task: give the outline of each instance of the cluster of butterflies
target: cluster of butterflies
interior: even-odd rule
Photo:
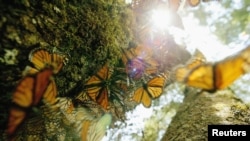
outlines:
[[[177,67],[175,70],[175,76],[177,81],[180,82],[184,83],[190,86],[200,88],[207,91],[212,92],[216,90],[218,90],[226,88],[242,75],[249,72],[250,70],[250,46],[245,49],[236,55],[234,56],[229,57],[221,61],[214,63],[207,63],[205,58],[202,53],[197,50],[194,56],[194,58],[187,62],[187,64],[183,66]]]
[[[12,104],[9,111],[8,125],[6,131],[7,139],[12,140],[101,140],[105,133],[106,127],[110,125],[114,118],[123,119],[126,111],[141,103],[146,107],[152,106],[152,100],[161,96],[165,87],[168,85],[172,77],[170,73],[164,67],[164,60],[160,60],[159,53],[162,53],[162,45],[153,49],[145,44],[141,44],[134,47],[125,49],[121,48],[122,57],[119,66],[112,66],[107,62],[99,69],[86,81],[79,83],[81,89],[74,93],[74,97],[60,97],[58,94],[55,80],[53,78],[59,73],[63,66],[66,58],[63,54],[56,52],[52,52],[42,48],[36,49],[30,53],[29,59],[33,65],[32,67],[28,66],[24,71],[23,77],[17,86],[12,96]],[[237,78],[249,70],[249,48],[236,56],[214,64],[207,63],[204,57],[201,53],[197,53],[197,57],[185,65],[174,70],[176,81],[182,82],[188,85],[212,91],[218,89],[223,89],[231,83]],[[199,5],[200,0],[196,1],[188,0],[191,5]],[[237,68],[235,70],[225,69],[233,65]],[[163,53],[169,55],[165,49]],[[175,1],[169,0],[170,3]]]
[[[126,110],[122,108],[129,106],[131,102],[142,103],[146,107],[151,107],[151,100],[156,98],[160,96],[163,92],[163,90],[168,80],[167,73],[159,73],[159,63],[151,57],[152,51],[144,45],[139,45],[128,49],[121,49],[122,55],[121,62],[121,66],[112,67],[106,64],[93,75],[89,78],[87,82],[83,84],[82,92],[77,96],[78,102],[85,104],[88,103],[89,99],[95,102],[103,108],[104,110],[109,111],[115,109],[115,115],[119,117],[124,114]]]
[[[58,94],[55,80],[53,78],[59,73],[63,66],[66,59],[65,55],[55,52],[51,52],[47,49],[39,48],[31,52],[29,58],[33,66],[27,66],[23,73],[23,77],[18,84],[12,96],[12,103],[9,112],[8,124],[6,131],[7,138],[10,140],[29,139],[33,140],[38,139],[45,139],[66,140],[70,138],[85,140],[101,140],[105,133],[106,127],[110,125],[113,117],[117,117],[119,119],[123,119],[128,105],[134,106],[141,103],[146,107],[150,107],[153,99],[158,98],[162,93],[168,79],[168,74],[159,72],[159,64],[151,57],[152,51],[144,45],[139,46],[127,49],[122,49],[121,67],[113,67],[106,63],[83,84],[81,82],[81,91],[76,93],[75,98],[63,97],[58,96]]]
[[[29,58],[34,67],[27,66],[24,72],[23,77],[17,86],[12,96],[12,103],[9,110],[9,115],[6,133],[6,139],[11,140],[70,140],[74,139],[79,140],[101,140],[105,134],[106,128],[111,122],[112,117],[109,113],[104,114],[100,117],[96,117],[90,113],[83,107],[75,107],[73,103],[72,99],[57,96],[57,89],[55,81],[53,77],[60,71],[64,64],[65,56],[58,53],[52,53],[45,49],[40,48],[31,52]]]

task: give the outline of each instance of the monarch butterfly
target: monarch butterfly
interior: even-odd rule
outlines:
[[[122,60],[126,67],[126,71],[130,78],[132,78],[136,80],[140,79],[144,73],[147,74],[151,75],[152,74],[156,74],[158,71],[157,67],[159,66],[158,62],[152,58],[152,51],[147,47],[145,47],[141,45],[140,45],[135,48],[130,49],[127,51],[121,50],[123,51],[123,55]]]
[[[193,7],[197,6],[200,2],[200,0],[168,0],[168,2],[169,8],[173,10],[174,11],[178,11],[184,8],[186,5],[187,4]]]
[[[29,54],[29,58],[30,62],[32,62],[35,67],[36,68],[29,67],[27,68],[26,73],[34,73],[38,72],[35,70],[39,70],[38,71],[46,67],[46,66],[50,66],[53,67],[53,70],[55,74],[59,72],[61,69],[63,65],[65,58],[65,56],[61,54],[55,53],[50,53],[45,49],[39,48],[34,50]]]
[[[142,103],[145,107],[150,107],[151,105],[151,99],[157,98],[158,97],[162,94],[163,90],[163,88],[165,84],[167,77],[166,78],[165,74],[161,74],[149,80],[146,84],[144,83],[143,82],[143,86],[139,88],[135,91],[132,99],[136,102],[138,103]]]
[[[190,62],[188,62],[186,67],[189,69],[192,69],[200,65],[201,64],[205,64],[206,63],[206,59],[202,52],[197,49],[196,49],[194,54],[194,58],[191,58]]]
[[[189,5],[194,7],[200,4],[201,0],[187,0]],[[220,1],[218,0],[202,0],[202,2],[206,2],[215,1]]]
[[[239,54],[229,58],[227,58],[221,61],[214,64],[203,64],[198,66],[189,72],[189,73],[186,77],[184,82],[189,85],[207,90],[212,91],[219,89],[223,89],[227,87],[228,86],[240,76],[245,73],[249,71],[250,59],[249,60],[250,51],[250,47],[248,47],[248,48],[239,53]]]
[[[54,74],[58,73],[62,67],[65,60],[65,56],[61,54],[55,53],[51,53],[47,50],[42,48],[38,48],[34,50],[29,54],[29,58],[30,62],[32,62],[35,68],[31,67],[26,67],[27,74],[33,74],[38,72],[44,68],[51,67],[53,71]],[[50,80],[52,81],[48,84],[48,87],[44,93],[43,96],[44,100],[50,104],[51,105],[55,103],[56,101],[57,90],[56,85],[54,80]]]
[[[189,5],[194,7],[198,5],[200,2],[200,0],[187,0]]]
[[[176,77],[175,75],[176,80],[180,82],[184,82],[185,81],[185,77],[189,74],[191,70],[202,64],[205,64],[206,63],[206,59],[202,52],[197,49],[196,50],[193,56],[195,56],[189,60],[184,67],[177,67],[179,68],[175,69],[175,73]]]
[[[133,58],[136,58],[137,57],[141,59],[146,60],[150,59],[152,55],[152,50],[148,47],[145,45],[138,45],[138,46],[130,48],[126,50],[122,49],[123,57],[122,55],[122,60],[124,64],[128,64],[126,63]]]
[[[88,80],[85,86],[87,91],[87,93],[91,98],[91,99],[95,101],[99,104],[104,108],[107,109],[108,105],[108,96],[109,92],[108,87],[109,80],[111,76],[111,71],[107,65],[106,63],[95,75],[94,75]]]
[[[34,75],[28,75],[22,79],[18,85],[17,86],[13,94],[12,99],[13,104],[12,105],[10,109],[7,131],[8,136],[13,136],[16,130],[26,117],[27,113],[27,112],[32,106],[36,106],[40,101],[49,84],[50,83],[53,71],[51,68],[46,68]]]
[[[87,91],[82,91],[74,98],[76,102],[79,101],[79,102],[88,101],[90,100],[90,98],[86,92]]]

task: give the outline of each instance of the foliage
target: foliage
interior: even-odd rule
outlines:
[[[217,1],[213,2],[205,3],[201,5],[196,9],[192,10],[194,14],[197,18],[199,18],[201,24],[210,27],[211,31],[215,33],[220,39],[223,43],[228,44],[232,42],[239,42],[240,33],[244,35],[249,34],[249,28],[250,28],[249,24],[250,20],[249,11],[249,6],[250,2],[247,0],[241,0],[240,2],[238,1]],[[220,7],[218,11],[214,11],[214,7]]]

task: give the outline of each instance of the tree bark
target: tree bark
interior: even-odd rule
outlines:
[[[207,140],[208,136],[208,125],[220,124],[224,124],[229,125],[236,124],[243,125],[250,124],[250,111],[249,107],[240,100],[234,96],[233,92],[229,90],[224,90],[218,91],[212,94],[204,91],[198,92],[195,90],[190,90],[187,94],[182,105],[180,106],[178,111],[173,119],[164,136],[161,141],[180,141],[189,140],[196,141]]]

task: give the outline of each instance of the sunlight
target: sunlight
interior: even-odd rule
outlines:
[[[125,3],[129,4],[132,3],[132,0],[125,0]]]
[[[159,29],[161,30],[166,29],[170,26],[169,25],[171,18],[169,13],[168,10],[164,9],[156,9],[158,10],[153,10],[152,13],[152,22],[154,27]]]
[[[166,31],[171,32],[178,42],[184,46],[186,46],[186,48],[189,52],[194,53],[195,49],[199,49],[206,57],[208,62],[213,62],[221,60],[228,56],[236,53],[246,47],[244,44],[236,44],[226,45],[222,44],[216,36],[211,33],[211,27],[200,26],[199,20],[194,17],[193,14],[184,14],[186,15],[181,17],[184,25],[184,30],[178,29],[168,28],[171,21],[171,16],[169,12],[165,9],[155,9],[150,12],[152,13],[151,17],[152,21],[151,21],[153,28],[157,29],[157,31],[168,30]],[[157,104],[154,103],[149,109],[145,108],[141,105],[137,106],[135,110],[127,113],[126,116],[129,120],[126,120],[126,125],[120,125],[119,128],[110,130],[103,140],[103,141],[114,140],[115,137],[121,136],[120,139],[134,141],[140,140],[142,136],[142,133],[144,133],[145,123],[150,120],[151,116],[155,116],[159,119],[161,117],[155,115],[154,110],[160,111],[164,106],[166,107],[172,103],[182,103],[184,97],[183,90],[178,90],[179,86],[175,88],[170,89],[169,85],[169,89],[164,91],[167,92],[162,95],[159,99]],[[167,114],[163,116],[165,120],[154,124],[159,127],[159,124],[167,126],[170,122],[176,111],[171,110],[168,112],[165,111]],[[228,12],[215,3],[213,7],[212,5],[209,10],[215,11],[219,14],[214,14],[213,17],[216,18],[224,12]],[[242,31],[239,35],[239,39],[245,40],[249,39],[249,35]],[[159,138],[164,134],[166,129],[161,129],[163,130],[158,129],[159,133]],[[239,96],[249,102],[250,98],[246,99],[247,96],[243,94]],[[250,75],[246,75],[248,76],[244,76],[245,79],[249,81]],[[207,23],[212,23],[214,19],[213,19]],[[239,85],[244,86],[241,82]],[[127,3],[131,0],[126,0]],[[244,93],[242,92],[238,92],[239,94]],[[204,9],[205,12],[208,9]],[[186,10],[181,12],[187,12]],[[246,85],[250,83],[244,83]],[[215,106],[220,106],[219,104]]]

